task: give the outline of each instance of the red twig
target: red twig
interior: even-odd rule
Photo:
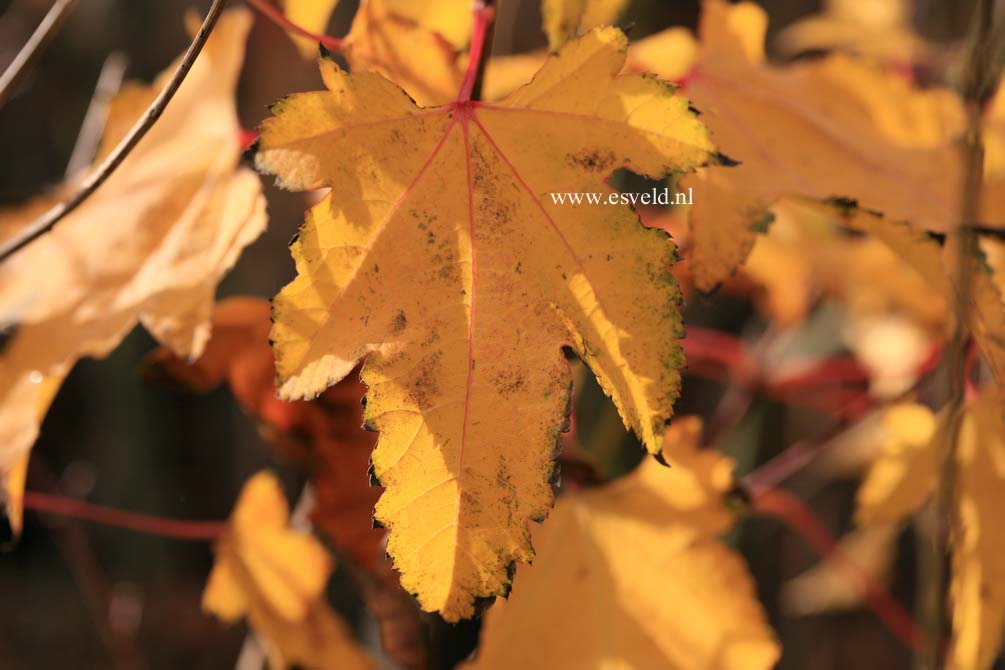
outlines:
[[[215,540],[226,530],[226,523],[215,521],[191,521],[168,519],[160,517],[124,511],[63,496],[33,491],[27,491],[24,497],[24,508],[90,521],[100,524],[173,539],[194,540]]]
[[[689,84],[695,80],[700,76],[698,65],[693,65],[690,70],[678,79],[671,82],[681,90],[686,90]]]
[[[778,519],[796,533],[823,558],[830,558],[849,580],[857,583],[862,589],[867,603],[889,630],[911,649],[922,650],[926,643],[926,638],[909,614],[875,578],[840,547],[833,536],[814,514],[800,499],[784,490],[768,488],[753,492],[751,506],[756,513]]]
[[[471,101],[479,71],[482,67],[483,53],[486,43],[490,25],[494,19],[495,13],[495,8],[480,1],[475,4],[473,12],[474,24],[467,68],[457,98],[457,102],[467,102]]]
[[[867,370],[852,356],[840,355],[811,362],[797,372],[786,375],[772,376],[763,374],[756,359],[738,338],[730,334],[689,325],[682,346],[688,360],[688,373],[715,380],[732,382],[751,391],[760,390],[776,400],[785,404],[815,411],[841,419],[855,419],[870,409],[874,404],[867,388],[870,378]],[[917,374],[924,375],[935,369],[941,357],[942,345],[937,343],[933,346],[929,355],[917,368]]]
[[[819,455],[820,449],[825,448],[818,444],[803,441],[797,442],[786,448],[766,462],[758,466],[744,477],[745,486],[755,496],[761,493],[781,484],[794,474],[809,464]]]
[[[840,355],[818,361],[798,372],[782,376],[771,382],[771,388],[779,392],[795,388],[818,385],[868,383],[870,375],[854,356]]]
[[[330,36],[314,33],[292,22],[269,0],[246,0],[250,5],[271,21],[284,30],[312,40],[321,44],[327,48],[336,51],[341,51],[344,46],[344,40]]]
[[[742,390],[752,392],[758,384],[759,375],[757,362],[740,339],[730,334],[710,329],[688,325],[686,331],[686,336],[681,342],[687,361],[687,373],[715,380],[735,382]]]
[[[259,133],[257,130],[249,129],[244,129],[242,128],[239,134],[239,143],[243,150],[249,149],[259,138]]]

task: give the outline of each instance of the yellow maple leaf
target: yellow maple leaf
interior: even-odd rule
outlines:
[[[856,199],[865,207],[880,211],[890,219],[907,221],[919,229],[946,231],[955,223],[962,163],[954,142],[966,126],[960,97],[946,89],[920,89],[887,70],[844,54],[779,68],[766,63],[762,46],[767,20],[762,10],[749,2],[730,5],[720,0],[704,1],[699,48],[686,89],[723,152],[743,163],[734,170],[712,169],[682,181],[682,188],[693,187],[694,271],[697,285],[706,291],[728,276],[748,254],[756,234],[770,219],[770,208],[783,195],[798,195],[822,199],[837,195]],[[1004,180],[1001,172],[988,172],[981,207],[981,220],[992,227],[1005,225]],[[642,65],[663,76],[663,60],[655,50]]]
[[[900,64],[912,64],[929,55],[929,47],[923,39],[913,33],[911,22],[911,4],[906,0],[826,0],[823,13],[800,20],[787,27],[778,35],[777,44],[782,52],[789,55],[818,50],[838,49],[884,61]]]
[[[216,560],[203,594],[203,609],[230,623],[246,616],[253,627],[266,638],[269,648],[270,667],[280,669],[292,666],[346,670],[367,670],[377,666],[355,641],[344,622],[334,613],[324,599],[324,590],[332,569],[332,559],[320,541],[308,534],[287,528],[290,510],[277,480],[268,472],[261,472],[247,481],[235,506],[227,532],[216,544]]]
[[[825,203],[789,197],[776,206],[777,217],[768,233],[759,237],[741,271],[759,285],[762,292],[754,297],[765,312],[784,326],[796,326],[806,314],[813,299],[821,293],[849,307],[851,346],[876,375],[877,389],[888,383],[889,396],[897,395],[913,384],[914,370],[928,354],[925,344],[948,336],[955,320],[950,307],[958,297],[951,269],[956,261],[957,236],[951,234],[942,241],[908,224],[891,220],[843,201]],[[989,237],[981,240],[980,252],[970,259],[971,283],[966,325],[998,384],[1005,387],[1005,292],[1000,259],[1001,242]],[[904,339],[886,339],[891,334]]]
[[[338,4],[339,0],[280,0],[283,11],[292,23],[312,33],[319,34],[325,33],[332,14]],[[318,49],[317,43],[309,38],[291,34],[293,40],[298,49],[305,58],[311,58],[316,56]]]
[[[692,32],[684,28],[670,28],[630,44],[625,69],[629,71],[643,72],[654,63],[660,63],[659,77],[674,82],[684,79],[694,67],[698,46]],[[483,92],[485,99],[496,100],[506,96],[531,79],[547,58],[548,52],[544,49],[528,52],[494,57],[487,62]]]
[[[1005,624],[1005,569],[1001,560],[1005,535],[1001,513],[1005,500],[1005,434],[1002,412],[1004,398],[998,393],[988,391],[964,408],[957,442],[953,533],[952,582],[949,590],[953,601],[953,642],[949,667],[954,670],[967,670],[990,667],[1002,641],[1002,631]],[[865,525],[898,522],[919,509],[935,490],[942,457],[955,422],[945,412],[938,421],[928,419],[930,439],[926,441],[897,442],[889,445],[870,469],[858,495],[858,520]]]
[[[344,53],[352,72],[371,70],[382,74],[406,91],[419,106],[430,106],[444,103],[454,98],[460,87],[466,62],[455,48],[438,35],[416,23],[389,10],[390,0],[368,0],[359,7],[344,43]]]
[[[430,30],[439,34],[453,46],[458,49],[464,47],[471,37],[473,0],[385,0],[388,8],[397,15],[409,19]]]
[[[657,177],[715,160],[705,130],[673,88],[650,76],[620,75],[627,40],[619,30],[596,29],[548,61],[531,83],[499,103],[463,102],[421,110],[397,87],[374,73],[346,74],[327,58],[320,65],[328,91],[295,95],[282,101],[263,127],[256,165],[291,190],[331,187],[331,195],[310,211],[293,250],[299,276],[274,299],[274,341],[282,397],[313,396],[340,379],[366,356],[363,378],[369,387],[366,421],[382,435],[373,456],[373,470],[387,490],[377,506],[376,517],[390,529],[389,550],[407,588],[417,593],[422,605],[452,620],[472,615],[474,599],[505,592],[509,564],[532,555],[525,520],[544,517],[553,497],[548,483],[556,440],[568,409],[570,377],[562,347],[577,350],[649,450],[657,454],[680,382],[678,291],[669,269],[675,258],[674,244],[661,232],[643,228],[629,206],[556,206],[548,191],[612,191],[603,180],[618,166]]]
[[[23,523],[23,515],[24,493],[30,454],[25,453],[7,469],[0,481],[0,505],[2,505],[3,520],[1,522],[6,526],[0,526],[0,545],[5,543],[20,535]]]
[[[486,63],[483,86],[483,98],[487,100],[498,100],[506,96],[527,83],[540,68],[547,58],[547,51],[542,49],[525,53],[497,56],[490,59]]]
[[[809,465],[809,470],[825,479],[857,477],[873,465],[884,451],[910,448],[926,444],[930,440],[935,428],[935,421],[930,410],[925,406],[911,402],[897,402],[882,407],[866,415],[826,443],[813,463]]]
[[[542,0],[541,10],[544,30],[547,35],[550,49],[555,52],[580,30],[584,32],[603,25],[613,24],[628,5],[628,0]]]
[[[666,453],[671,469],[647,459],[633,474],[598,489],[561,498],[547,521],[533,533],[537,554],[533,565],[519,566],[508,601],[498,601],[487,614],[474,667],[481,670],[576,668],[583,670],[630,670],[714,668],[771,669],[780,654],[742,559],[716,537],[734,523],[721,497],[732,485],[732,462],[715,452],[698,448],[702,425],[697,417],[676,418],[666,437]]]
[[[742,267],[742,272],[763,288],[763,295],[756,296],[767,314],[787,328],[802,322],[818,294],[822,293],[847,305],[851,314],[858,319],[903,315],[934,335],[943,334],[947,318],[948,285],[940,247],[936,241],[904,224],[892,223],[877,215],[854,208],[844,210],[803,199],[784,199],[774,209],[776,218],[766,233],[758,237],[750,255]],[[849,229],[868,235],[849,235]]]
[[[856,209],[852,212],[846,212],[843,221],[850,229],[866,233],[880,242],[904,264],[922,277],[929,290],[934,290],[944,305],[951,305],[958,297],[959,288],[955,285],[951,271],[958,253],[956,246],[958,240],[956,235],[950,234],[943,246],[926,233],[904,223],[891,221],[872,212]],[[1005,302],[1002,297],[1005,286],[997,286],[993,272],[979,255],[967,260],[971,265],[970,277],[971,282],[966,326],[972,334],[977,346],[999,387],[1005,388]],[[917,297],[901,296],[904,303]],[[951,315],[945,314],[946,323],[951,322]],[[855,269],[865,270],[865,263]]]
[[[183,356],[196,356],[207,341],[215,286],[240,253],[264,228],[266,219],[259,181],[253,171],[240,167],[239,126],[232,97],[243,58],[243,45],[251,20],[247,10],[233,10],[223,16],[201,55],[163,116],[112,176],[92,197],[43,237],[0,265],[0,317],[13,334],[0,353],[0,476],[5,474],[27,454],[58,383],[81,356],[106,356],[137,323],[142,323],[156,338]],[[128,87],[112,106],[105,145],[114,144],[136,120],[143,100],[150,100],[173,73],[173,67],[149,87]],[[5,231],[30,222],[38,207],[31,203],[22,211],[5,214],[18,223],[4,227]]]

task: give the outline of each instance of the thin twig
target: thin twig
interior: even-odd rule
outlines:
[[[25,45],[0,77],[0,107],[4,104],[15,91],[19,83],[35,61],[64,23],[77,0],[57,0],[42,21]]]
[[[103,132],[106,124],[110,100],[120,89],[128,61],[122,52],[114,52],[105,59],[96,85],[64,174],[65,178],[72,179],[82,173],[93,160],[97,153]]]
[[[849,581],[857,584],[861,590],[866,602],[888,629],[898,637],[908,648],[917,649],[925,647],[928,641],[923,632],[919,630],[908,613],[881,583],[877,580],[840,546],[835,538],[816,516],[799,498],[784,490],[767,488],[751,495],[751,508],[755,513],[780,519],[823,558],[830,558]]]
[[[116,630],[111,624],[109,615],[112,596],[112,587],[109,577],[97,555],[91,538],[81,524],[70,522],[65,518],[49,518],[42,521],[48,527],[70,572],[93,624],[110,657],[112,667],[116,670],[145,670],[148,666],[134,639],[129,635]],[[31,460],[29,479],[33,486],[39,487],[55,497],[62,497],[52,474],[38,456]]]
[[[970,347],[970,313],[973,300],[973,276],[978,250],[978,241],[974,229],[980,220],[984,162],[983,121],[984,108],[992,90],[992,35],[994,7],[992,0],[977,0],[970,45],[963,76],[962,91],[966,107],[968,128],[959,148],[964,169],[956,243],[956,253],[951,275],[954,292],[954,332],[946,352],[950,364],[947,411],[952,423],[947,442],[941,455],[938,486],[935,498],[933,540],[930,555],[921,557],[921,606],[928,642],[917,664],[925,670],[934,670],[943,667],[946,625],[953,615],[947,595],[949,576],[947,567],[952,549],[957,477],[957,456],[959,436],[966,397],[968,365],[967,360]]]
[[[0,262],[5,260],[28,244],[49,231],[61,220],[77,208],[105,182],[141,140],[160,117],[190,71],[213,29],[228,0],[214,0],[199,31],[188,48],[171,79],[142,117],[108,157],[80,186],[76,192],[66,200],[52,208],[0,246]]]
[[[166,538],[199,541],[212,541],[221,536],[226,528],[226,522],[218,521],[191,521],[171,519],[125,511],[59,495],[27,490],[24,497],[24,505],[26,509],[94,522],[102,525],[121,528]]]
[[[248,4],[257,10],[267,18],[282,29],[318,43],[329,49],[340,52],[344,46],[344,40],[322,34],[314,33],[291,21],[274,5],[268,0],[246,0]]]

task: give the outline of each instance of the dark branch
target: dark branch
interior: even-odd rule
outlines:
[[[214,0],[200,29],[185,53],[172,78],[129,133],[106,159],[80,186],[76,192],[66,200],[52,208],[0,246],[0,263],[42,235],[48,232],[61,220],[77,208],[106,181],[161,116],[194,64],[213,29],[228,0]]]
[[[18,85],[33,63],[42,52],[63,24],[77,0],[57,0],[23,48],[17,55],[0,78],[0,107],[4,104],[15,91]]]

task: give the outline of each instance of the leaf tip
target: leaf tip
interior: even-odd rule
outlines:
[[[665,467],[671,467],[669,463],[661,450],[660,451],[652,453],[652,455],[656,462]]]
[[[711,164],[726,167],[736,167],[742,165],[742,163],[717,150],[712,156]]]
[[[254,140],[242,153],[241,161],[251,165],[255,165],[260,146],[261,141],[260,137]]]

